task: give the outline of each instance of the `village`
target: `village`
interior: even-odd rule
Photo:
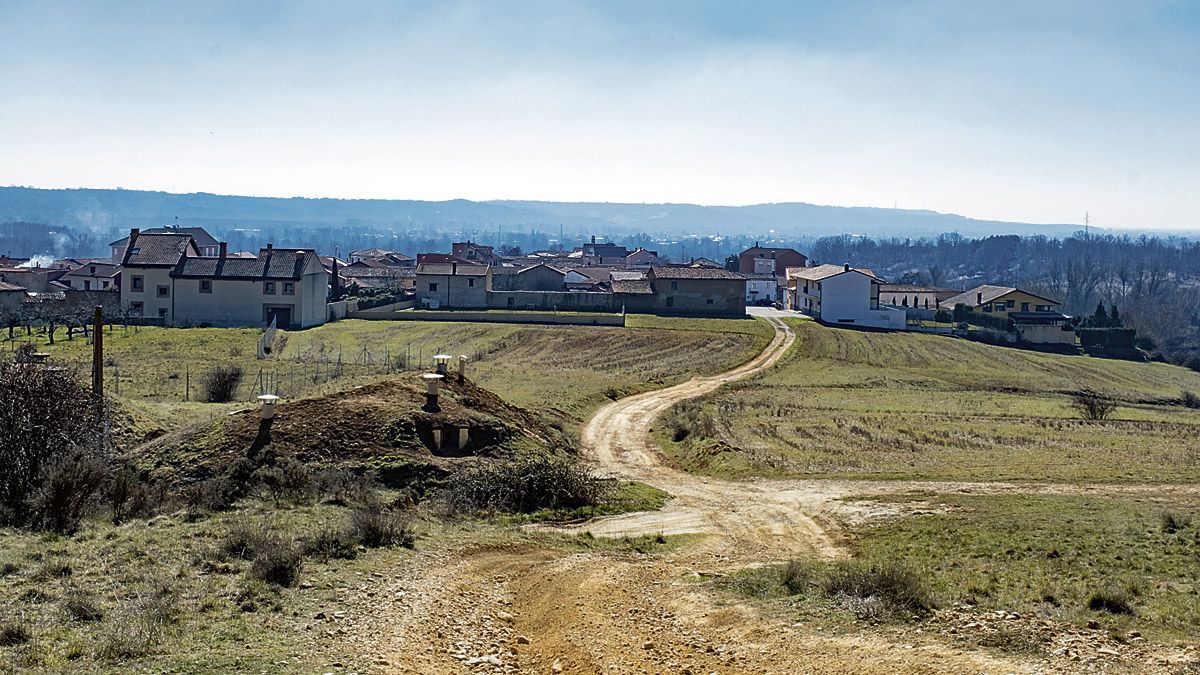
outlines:
[[[573,249],[501,256],[493,247],[468,241],[454,243],[450,252],[405,253],[379,248],[351,251],[345,259],[302,248],[280,248],[268,243],[257,251],[232,251],[202,228],[173,226],[131,231],[128,236],[112,242],[109,258],[42,258],[0,257],[0,321],[11,333],[18,326],[82,330],[96,304],[119,321],[162,326],[267,327],[304,330],[339,318],[464,319],[470,313],[488,313],[472,320],[504,321],[515,313],[554,314],[560,324],[572,314],[649,314],[724,318],[745,316],[748,307],[766,307],[810,317],[826,325],[863,329],[930,332],[1076,354],[1079,322],[1062,313],[1060,301],[1017,287],[986,284],[960,289],[890,283],[869,269],[842,264],[816,264],[793,248],[755,245],[722,262],[703,258],[675,262],[644,248],[633,249],[592,239]],[[1132,331],[1115,338],[1091,338],[1083,347],[1125,346],[1132,353]]]

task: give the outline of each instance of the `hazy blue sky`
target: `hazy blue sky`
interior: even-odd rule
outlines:
[[[979,217],[1044,222],[1080,222],[1089,210],[1094,224],[1111,227],[1200,227],[1200,2],[841,2],[824,5],[799,3],[620,2],[256,3],[249,2],[61,3],[0,0],[0,184],[137,188],[281,196],[659,201],[735,204],[787,201],[930,209]]]

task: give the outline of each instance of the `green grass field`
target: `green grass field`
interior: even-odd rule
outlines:
[[[759,377],[736,383],[700,401],[675,407],[660,426],[659,440],[682,467],[693,472],[726,477],[814,475],[849,477],[987,480],[1200,481],[1200,411],[1181,405],[1184,392],[1200,393],[1200,374],[1174,366],[1044,354],[937,336],[899,333],[871,333],[824,327],[810,321],[796,321],[797,343],[777,367]],[[1083,421],[1071,405],[1071,393],[1087,387],[1120,400],[1120,406],[1107,421]]]
[[[737,572],[725,585],[740,593],[782,606],[805,621],[848,627],[862,607],[821,590],[821,581],[841,566],[883,569],[899,567],[910,571],[915,582],[938,609],[961,608],[970,615],[991,612],[1013,613],[1085,630],[1090,622],[1121,641],[1134,630],[1154,642],[1169,644],[1193,639],[1200,620],[1200,580],[1196,575],[1200,544],[1200,503],[1194,495],[1045,495],[925,494],[863,498],[875,505],[915,506],[915,514],[852,529],[854,556],[848,563],[800,561],[788,588],[783,566]],[[1000,634],[973,646],[996,647],[1007,651],[1038,652],[1047,649],[1037,634],[1019,634],[1031,626],[1013,623],[1013,634]],[[1174,515],[1176,527],[1166,527],[1164,514]],[[902,611],[890,618],[906,621],[913,617]],[[969,630],[960,639],[972,639]]]
[[[256,359],[260,331],[252,329],[200,328],[178,329],[116,327],[105,335],[107,392],[119,398],[148,429],[169,429],[245,406],[258,392],[277,388],[285,398],[325,394],[396,373],[413,377],[431,367],[434,353],[470,356],[470,377],[513,403],[542,411],[552,408],[581,423],[595,408],[611,398],[672,384],[695,375],[716,373],[749,359],[769,341],[772,329],[763,321],[629,316],[627,327],[547,326],[437,322],[342,321],[299,332],[281,333],[273,356],[264,360]],[[216,364],[239,364],[245,372],[237,403],[219,405],[197,402],[201,394],[200,381]],[[91,348],[81,336],[68,342],[61,330],[55,345],[49,346],[44,336],[34,334],[32,341],[55,361],[77,365],[85,375],[90,369]],[[19,341],[0,343],[9,349],[29,339],[19,335]]]

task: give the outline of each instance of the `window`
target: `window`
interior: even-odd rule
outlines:
[[[202,279],[199,283],[199,292],[208,294],[212,292],[212,281],[207,279]]]
[[[678,282],[676,281],[672,281],[671,284],[671,290],[676,291],[674,290],[678,290]]]
[[[1049,312],[1053,311],[1052,306],[1050,305],[1037,305],[1037,311],[1042,312]]]
[[[474,279],[468,279],[468,287],[474,287]]]
[[[156,289],[156,296],[159,298],[165,298],[169,297],[170,293],[169,286],[165,285],[158,285]]]
[[[135,316],[141,316],[143,313],[143,302],[139,301],[130,302],[129,309],[131,314]]]
[[[428,288],[429,292],[437,292],[438,288],[438,284],[433,282],[428,283]]]
[[[1013,300],[1008,300],[1006,303],[1006,308],[1011,309],[1015,307],[1015,301]]]
[[[131,290],[134,292],[141,292],[144,287],[144,283],[143,276],[135,275],[131,277]]]
[[[1022,302],[1021,305],[1021,311],[1024,312],[1028,312],[1029,310],[1030,303],[1026,302]]]
[[[91,284],[90,280],[84,280],[83,284],[84,286],[84,290],[91,290]]]
[[[96,270],[95,266],[90,266],[89,269],[89,274],[94,275],[96,274]]]
[[[283,282],[282,294],[287,295],[295,295],[295,286],[293,282]]]
[[[706,300],[706,304],[710,305],[714,304],[714,300],[710,298]]]
[[[986,303],[981,308],[983,312],[991,312],[994,306],[990,303]]]
[[[158,315],[160,318],[164,318],[167,316],[168,310],[167,308],[163,307],[158,309]]]
[[[666,299],[666,303],[665,303],[667,307],[673,307],[674,305],[674,298],[672,297],[667,297]]]
[[[275,282],[268,281],[264,283],[264,291],[263,291],[265,295],[275,295],[276,291],[275,286]]]

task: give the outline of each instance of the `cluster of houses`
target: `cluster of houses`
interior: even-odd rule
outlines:
[[[1004,321],[1019,342],[1075,344],[1069,318],[1061,313],[1058,302],[1017,288],[985,285],[968,291],[887,283],[870,269],[828,264],[812,265],[806,256],[791,248],[752,246],[725,265],[705,258],[674,264],[650,250],[591,240],[571,251],[546,251],[502,256],[491,247],[468,241],[453,244],[450,253],[421,253],[414,256],[379,248],[353,251],[344,260],[305,249],[266,246],[255,252],[228,252],[227,246],[199,227],[166,227],[132,231],[112,245],[109,259],[71,259],[41,262],[0,258],[0,310],[41,297],[84,292],[116,293],[123,315],[165,325],[312,327],[330,320],[329,300],[347,295],[386,292],[419,308],[444,310],[538,310],[632,312],[720,316],[743,316],[748,305],[772,305],[806,314],[826,324],[892,330],[915,330],[952,312]]]

